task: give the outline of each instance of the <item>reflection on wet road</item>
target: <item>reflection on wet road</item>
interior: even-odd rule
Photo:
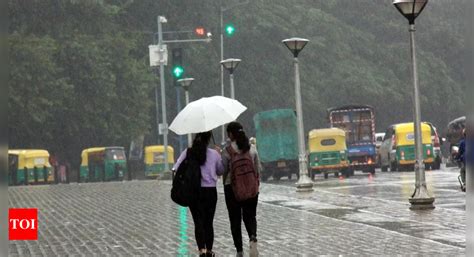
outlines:
[[[178,251],[178,256],[187,256],[189,255],[188,242],[189,238],[188,233],[188,225],[187,218],[188,214],[187,212],[187,208],[183,207],[178,207],[179,209],[179,235],[180,241]]]
[[[431,211],[408,211],[409,199],[414,190],[415,172],[378,172],[374,175],[358,172],[352,178],[332,177],[326,180],[322,177],[316,177],[314,184],[315,191],[306,195],[294,194],[294,198],[289,197],[294,189],[294,181],[282,180],[278,182],[269,181],[265,186],[271,187],[279,187],[279,193],[261,196],[261,200],[267,203],[308,211],[324,216],[344,221],[368,225],[404,234],[427,239],[454,246],[465,247],[465,194],[459,190],[459,185],[457,180],[458,170],[454,168],[444,169],[436,171],[427,171],[426,176],[428,188],[435,198],[436,209]],[[285,186],[289,189],[282,190],[281,186]],[[271,191],[276,192],[276,188]]]

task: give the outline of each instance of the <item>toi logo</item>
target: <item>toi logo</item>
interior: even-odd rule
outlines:
[[[9,240],[37,240],[38,236],[37,230],[38,228],[37,213],[37,209],[22,209],[10,208],[9,211]]]

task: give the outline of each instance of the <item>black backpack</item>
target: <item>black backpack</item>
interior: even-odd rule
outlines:
[[[180,206],[187,207],[193,204],[198,202],[199,192],[201,185],[201,171],[199,163],[190,155],[190,152],[188,148],[186,157],[179,166],[173,179],[172,187],[171,192],[171,199]]]

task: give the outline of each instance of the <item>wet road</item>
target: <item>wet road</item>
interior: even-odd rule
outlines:
[[[358,173],[353,177],[346,179],[317,177],[313,193],[295,193],[294,180],[262,183],[258,211],[258,234],[261,256],[304,256],[349,254],[367,256],[419,254],[433,256],[463,256],[465,244],[465,207],[464,194],[458,189],[456,168],[427,172],[427,182],[436,198],[436,209],[431,211],[409,211],[408,199],[413,191],[414,173],[378,173],[374,176]],[[20,187],[9,187],[10,207],[36,207],[39,211],[39,241],[11,241],[9,245],[10,256],[98,255],[125,256],[139,255],[170,256],[196,256],[192,219],[187,209],[176,206],[169,198],[170,181],[127,181],[119,182]],[[222,188],[219,184],[219,197],[215,220],[215,250],[219,256],[232,256],[234,252]]]
[[[414,190],[415,176],[414,172],[382,172],[378,169],[374,177],[368,173],[357,171],[354,176],[347,179],[342,177],[336,178],[332,174],[326,181],[322,176],[316,176],[314,183],[314,188],[318,190],[324,190],[330,192],[388,200],[394,201],[407,202]],[[432,192],[436,199],[434,204],[438,207],[465,210],[465,193],[460,191],[459,183],[457,177],[459,174],[459,168],[447,168],[443,166],[441,170],[431,171],[426,171],[426,180],[429,191]],[[293,187],[295,182],[295,177],[290,181],[282,178],[280,182],[275,182],[270,179],[268,183],[288,186]]]
[[[414,172],[380,172],[380,170],[373,176],[367,173],[356,172],[355,176],[348,178],[340,178],[331,177],[326,180],[321,176],[315,178],[314,188],[315,192],[309,195],[307,200],[313,200],[313,206],[304,203],[296,204],[294,200],[285,201],[273,200],[268,201],[281,205],[286,205],[311,211],[324,216],[346,221],[373,226],[417,237],[424,238],[455,246],[465,247],[465,193],[461,192],[457,178],[459,169],[443,167],[440,171],[426,171],[428,189],[435,198],[436,209],[431,211],[409,211],[409,199],[414,190],[415,176]],[[278,182],[267,181],[270,185],[287,186],[292,192],[295,181],[282,180]]]

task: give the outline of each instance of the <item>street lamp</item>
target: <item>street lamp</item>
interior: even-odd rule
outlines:
[[[234,83],[233,78],[233,74],[235,70],[241,61],[241,59],[237,59],[232,58],[228,59],[227,59],[220,62],[223,67],[228,71],[229,71],[230,76],[230,80],[231,98],[234,99],[235,99]]]
[[[412,65],[414,92],[413,96],[414,108],[414,123],[416,156],[415,169],[416,182],[415,183],[415,190],[409,201],[411,205],[410,209],[431,209],[435,208],[433,203],[435,199],[429,194],[426,183],[423,150],[421,124],[421,112],[419,96],[419,92],[417,66],[415,48],[415,40],[414,36],[415,32],[415,20],[427,4],[428,0],[393,0],[393,4],[403,16],[407,18],[409,22],[410,42]]]
[[[185,79],[181,79],[177,80],[177,81],[185,91],[185,104],[188,105],[189,103],[189,88],[193,82],[194,80],[194,78],[183,78]],[[189,134],[187,135],[188,147],[191,147],[192,145],[192,138],[191,134]]]
[[[294,55],[295,83],[296,112],[297,114],[298,139],[299,155],[299,179],[296,184],[298,192],[304,192],[313,191],[313,184],[311,180],[308,175],[308,169],[304,135],[303,114],[301,99],[301,91],[299,70],[298,59],[298,55],[306,45],[309,41],[308,39],[296,38],[290,38],[282,41],[286,46]]]

